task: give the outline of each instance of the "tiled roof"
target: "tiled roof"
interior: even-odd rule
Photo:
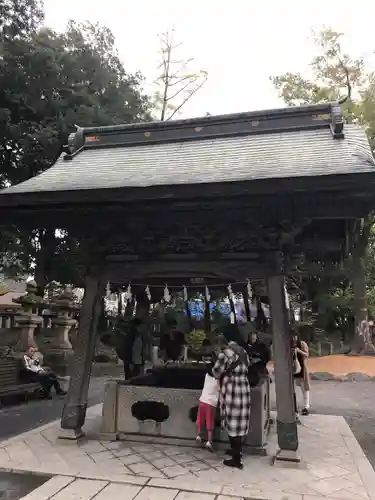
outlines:
[[[344,125],[344,139],[334,139],[329,127],[316,129],[210,139],[172,142],[134,146],[85,149],[74,156],[71,161],[64,161],[62,156],[50,169],[36,177],[5,190],[1,194],[14,193],[41,192],[171,185],[210,183],[219,183],[265,179],[286,178],[375,172],[375,162],[364,129],[355,125]]]

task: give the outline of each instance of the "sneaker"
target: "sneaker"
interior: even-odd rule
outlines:
[[[212,452],[214,451],[213,448],[212,443],[209,441],[207,441],[205,445],[205,447],[208,451]]]
[[[227,459],[223,461],[223,464],[228,467],[236,468],[242,470],[243,468],[243,463],[240,461],[236,460],[232,457],[231,459]]]
[[[309,410],[308,408],[304,408],[301,412],[301,415],[306,416],[310,415],[309,414]]]
[[[201,444],[202,440],[200,436],[197,436],[196,439],[196,443]]]

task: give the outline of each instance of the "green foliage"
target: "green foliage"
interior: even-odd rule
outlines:
[[[39,28],[44,15],[38,0],[6,0],[0,4],[0,188],[23,181],[50,167],[60,155],[70,133],[75,130],[75,124],[82,126],[93,126],[126,123],[150,119],[148,98],[141,91],[141,74],[127,74],[118,56],[113,35],[109,29],[97,24],[70,22],[65,32],[59,33],[45,27]],[[42,289],[47,282],[54,280],[64,283],[75,283],[81,281],[78,264],[84,255],[80,241],[71,237],[65,232],[47,231],[41,227],[30,232],[22,232],[16,228],[0,228],[0,255],[6,257],[0,259],[1,267],[10,275],[16,269],[11,260],[18,259],[20,269],[27,273],[32,273],[32,264],[36,266],[35,276]]]
[[[375,72],[366,73],[364,58],[353,58],[343,51],[341,43],[344,35],[329,28],[313,34],[317,49],[317,56],[313,58],[309,66],[311,78],[306,78],[300,73],[287,73],[270,78],[280,96],[287,105],[293,106],[297,105],[333,101],[348,94],[348,82],[352,92],[342,109],[347,121],[365,126],[373,149],[375,145]],[[318,324],[328,330],[339,329],[344,332],[353,329],[353,316],[359,319],[363,308],[358,297],[365,295],[364,285],[367,279],[367,292],[370,310],[375,312],[375,246],[374,231],[368,231],[371,220],[363,219],[355,229],[355,237],[356,241],[346,269],[346,279],[310,277],[302,280],[298,284],[300,299],[310,301],[319,311]],[[363,258],[367,244],[368,250],[365,259],[366,280],[360,279],[363,274]],[[353,293],[356,289],[356,301]]]
[[[187,337],[187,344],[190,350],[195,353],[198,353],[201,349],[203,341],[206,338],[206,334],[204,330],[193,330]]]

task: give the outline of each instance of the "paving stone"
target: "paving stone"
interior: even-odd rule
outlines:
[[[136,485],[143,486],[149,481],[149,477],[138,476],[131,474],[122,473],[111,473],[102,475],[96,471],[96,472],[92,473],[88,472],[80,473],[76,476],[79,478],[86,479],[104,480],[111,481],[117,483],[132,484]]]
[[[219,495],[216,500],[246,500],[243,498],[230,496],[224,495]]]
[[[161,452],[163,451],[154,451],[144,454],[142,454],[146,460],[151,461],[153,461],[160,458],[165,458],[165,455]]]
[[[164,458],[159,458],[155,460],[150,459],[155,467],[162,469],[166,467],[174,466],[177,464],[174,461],[166,457],[162,457]]]
[[[180,464],[192,462],[194,459],[194,455],[190,454],[182,454],[180,455],[174,456],[173,459],[176,463]]]
[[[112,452],[114,456],[119,457],[123,457],[128,456],[134,454],[132,449],[128,448],[125,448],[121,449],[121,448],[117,450]]]
[[[184,464],[182,465],[186,468],[191,472],[197,472],[202,470],[206,470],[210,468],[210,466],[205,463],[199,461],[195,461],[195,462]]]
[[[27,495],[22,498],[22,500],[47,500],[64,488],[71,484],[75,479],[74,477],[64,476],[55,476],[33,491]]]
[[[180,476],[189,472],[188,469],[187,469],[180,465],[175,465],[173,466],[164,468],[163,470],[162,468],[162,472],[169,477],[173,477]]]
[[[101,442],[101,443],[106,449],[111,450],[118,450],[124,447],[124,445],[121,441],[117,441],[115,442]]]
[[[174,500],[178,494],[178,490],[159,488],[145,486],[141,491],[136,497],[136,500]]]
[[[186,492],[181,492],[177,495],[176,500],[215,500],[215,495],[208,494],[206,493],[188,492],[184,491]]]
[[[142,445],[133,445],[131,446],[133,450],[137,453],[147,453],[155,451],[155,447],[154,449],[153,446],[147,446],[140,444]]]
[[[150,464],[146,462],[142,463],[139,463],[128,465],[128,467],[133,473],[138,474],[149,477],[164,477],[160,470]]]
[[[114,458],[114,455],[109,451],[102,451],[102,452],[90,454],[91,459],[98,463]]]
[[[128,465],[138,463],[145,463],[145,461],[141,456],[134,454],[130,455],[128,455],[123,457],[119,457],[119,462],[120,460],[123,464]]]
[[[72,483],[51,498],[54,500],[89,500],[100,492],[109,482],[103,481],[97,481],[91,480],[77,479]]]
[[[221,493],[222,485],[217,483],[215,484],[207,481],[203,481],[196,477],[193,478],[193,480],[188,479],[186,475],[175,479],[151,479],[148,484],[151,486],[155,486],[163,488],[177,488],[183,490],[206,493],[217,494]]]
[[[136,496],[141,490],[143,486],[139,486],[130,484],[124,484],[112,483],[105,487],[95,498],[95,500],[112,500],[116,499],[123,500],[133,500]]]

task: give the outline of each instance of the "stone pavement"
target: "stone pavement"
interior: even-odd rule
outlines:
[[[175,499],[180,500],[223,500],[244,498],[268,500],[321,500],[325,498],[344,500],[375,500],[375,474],[343,417],[312,415],[304,419],[299,429],[301,454],[304,460],[304,467],[297,469],[274,467],[270,465],[270,457],[244,456],[244,471],[225,469],[221,462],[223,458],[222,452],[213,454],[194,446],[174,446],[132,441],[122,442],[105,442],[97,439],[101,410],[101,404],[88,409],[88,417],[86,426],[87,438],[79,443],[62,441],[57,438],[59,422],[55,422],[4,441],[0,442],[0,468],[6,471],[25,472],[55,476],[25,498],[29,500],[90,500],[105,500],[115,495],[121,495],[122,500],[132,499],[141,500]],[[269,448],[270,456],[276,451],[276,435],[274,430],[270,433]]]
[[[5,439],[35,428],[60,418],[65,400],[64,398],[54,396],[52,400],[30,400],[17,405],[7,406],[2,405],[0,409],[0,439]],[[103,399],[105,383],[109,377],[103,377],[99,378],[91,378],[89,392],[89,406],[101,403]]]

